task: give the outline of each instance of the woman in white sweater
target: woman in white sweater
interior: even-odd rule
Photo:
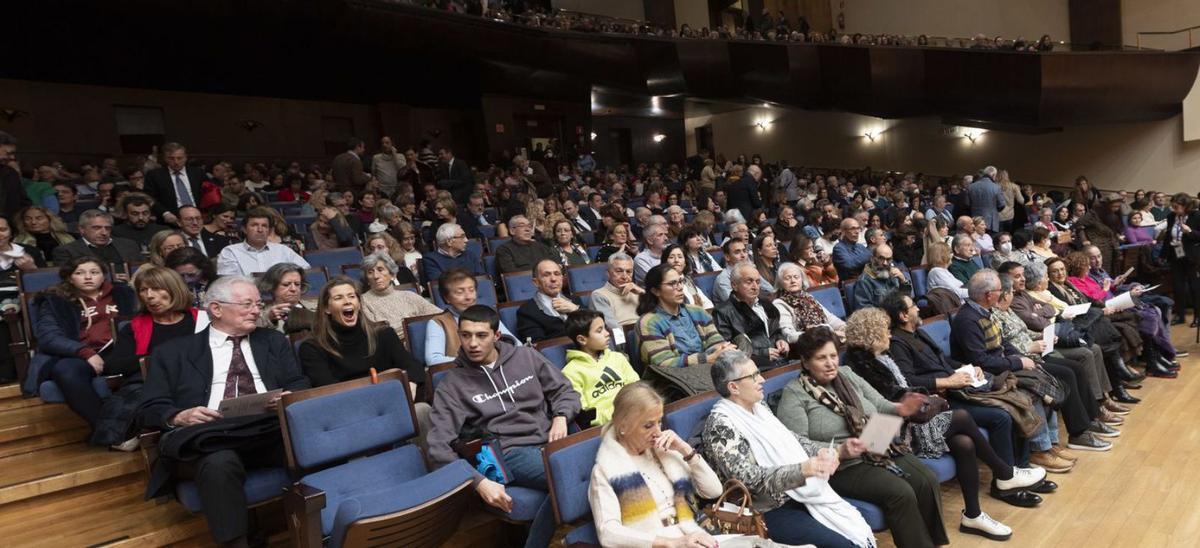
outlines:
[[[704,498],[718,498],[723,490],[720,479],[700,455],[673,431],[659,429],[663,413],[663,399],[647,382],[639,381],[623,387],[614,400],[612,420],[604,429],[589,487],[589,499],[599,540],[604,547],[671,548],[715,548],[718,542],[696,523],[687,498],[694,492]]]

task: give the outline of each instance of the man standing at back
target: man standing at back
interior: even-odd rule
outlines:
[[[335,156],[332,162],[332,174],[335,185],[335,189],[340,191],[349,190],[360,192],[365,186],[370,177],[364,170],[362,156],[365,152],[365,143],[359,138],[353,137],[347,140],[347,151]]]
[[[406,170],[406,159],[404,153],[395,148],[389,136],[383,136],[381,140],[381,151],[372,157],[372,172],[375,178],[380,182],[381,188],[385,195],[390,196],[394,194],[398,183],[398,176]]]
[[[727,209],[737,209],[741,212],[743,219],[750,220],[754,210],[762,207],[762,202],[758,191],[759,183],[763,176],[761,168],[756,165],[750,165],[741,179],[731,185],[727,189]]]
[[[466,204],[474,187],[474,178],[468,164],[462,160],[455,157],[452,150],[448,147],[442,147],[439,151],[439,159],[443,167],[443,171],[437,184],[438,190],[448,190],[457,204]]]
[[[178,143],[171,142],[164,145],[162,151],[166,166],[150,170],[145,173],[145,190],[154,200],[153,212],[163,223],[178,226],[178,211],[180,207],[189,205],[200,206],[203,192],[203,184],[208,178],[202,169],[187,166],[188,157],[186,148]]]
[[[970,208],[972,217],[982,217],[987,225],[990,233],[998,233],[1000,228],[999,212],[1005,208],[1006,204],[1002,188],[994,181],[998,170],[992,166],[987,166],[982,171],[981,177],[970,184],[966,191],[966,200]]]

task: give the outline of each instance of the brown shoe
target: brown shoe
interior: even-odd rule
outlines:
[[[1073,467],[1074,463],[1058,457],[1048,450],[1044,452],[1033,452],[1030,458],[1030,464],[1044,468],[1047,472],[1058,473],[1065,473],[1070,471]]]
[[[1126,415],[1130,413],[1131,409],[1108,398],[1106,398],[1101,401],[1101,406],[1116,415]]]
[[[1074,463],[1078,461],[1078,457],[1067,448],[1059,445],[1052,445],[1050,452],[1060,458],[1069,462]]]
[[[1120,425],[1124,423],[1124,419],[1103,407],[1099,408],[1099,416],[1096,418],[1103,423],[1112,426]]]

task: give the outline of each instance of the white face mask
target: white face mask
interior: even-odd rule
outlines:
[[[1012,250],[1012,246],[1011,242],[1004,242],[1000,244],[1000,248],[1002,252],[1006,253],[1010,253]]]

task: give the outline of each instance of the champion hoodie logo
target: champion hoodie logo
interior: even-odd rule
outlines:
[[[490,394],[480,393],[472,396],[472,401],[477,404],[481,404],[494,399],[498,398],[502,395],[507,395],[510,401],[517,403],[512,393],[519,387],[534,379],[534,375],[529,375],[523,378],[517,380],[502,389],[498,387],[490,374],[485,371],[485,374],[492,383],[493,387],[496,391]],[[506,411],[506,407],[503,400],[499,400],[502,406]],[[507,380],[503,378],[503,372],[501,371],[502,380],[504,380],[507,384]]]

